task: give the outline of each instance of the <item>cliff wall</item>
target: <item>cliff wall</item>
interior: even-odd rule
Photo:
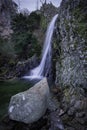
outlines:
[[[56,33],[57,37],[57,44],[58,54],[56,54],[57,58],[56,67],[56,84],[57,84],[64,87],[65,86],[72,86],[76,87],[78,86],[83,87],[87,87],[87,82],[86,77],[87,79],[87,72],[86,74],[87,68],[87,1],[85,0],[84,1],[80,0],[74,1],[76,0],[63,0],[60,7],[59,12],[59,17],[58,17]]]

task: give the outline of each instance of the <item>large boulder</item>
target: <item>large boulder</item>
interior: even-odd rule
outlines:
[[[47,107],[47,100],[49,96],[49,87],[47,81],[47,79],[45,78],[39,82],[34,86],[28,90],[24,92],[19,93],[11,97],[10,103],[9,105],[9,109],[8,111],[10,119],[26,123],[30,123],[34,122],[38,120],[45,114]]]

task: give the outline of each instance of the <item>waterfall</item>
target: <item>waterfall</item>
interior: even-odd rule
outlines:
[[[52,19],[47,29],[45,43],[44,41],[44,45],[42,53],[42,58],[40,64],[35,68],[30,71],[30,75],[28,76],[24,76],[24,78],[33,79],[40,79],[44,77],[45,76],[47,76],[47,74],[50,68],[51,64],[52,49],[51,44],[53,33],[55,25],[56,20],[58,16],[58,14],[56,14]]]

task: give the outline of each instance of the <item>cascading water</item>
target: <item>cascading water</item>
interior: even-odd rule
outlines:
[[[58,16],[58,14],[56,14],[52,19],[52,20],[49,25],[47,30],[46,37],[44,44],[43,50],[42,53],[42,58],[40,63],[39,66],[38,66],[30,71],[30,75],[28,76],[24,76],[24,78],[31,79],[40,79],[47,75],[48,72],[51,64],[52,49],[51,45],[52,37],[55,25],[56,20]]]

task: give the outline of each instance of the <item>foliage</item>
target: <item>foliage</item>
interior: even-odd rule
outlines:
[[[12,21],[12,29],[15,31],[13,32],[17,32],[21,33],[28,30],[26,22],[27,21],[27,17],[20,13],[21,14],[16,14]]]
[[[34,12],[32,12],[29,17],[28,21],[29,27],[31,31],[35,29],[38,29],[40,25],[41,18],[42,17]]]
[[[12,29],[16,32],[20,32],[21,33],[27,31],[31,31],[32,33],[33,30],[38,28],[40,24],[40,15],[39,15],[34,12],[31,13],[31,14],[27,16],[22,14],[22,13],[16,15],[13,19],[12,25]]]
[[[74,9],[73,13],[76,19],[77,28],[77,32],[81,35],[84,36],[82,37],[86,39],[87,37],[87,10],[86,12],[87,8],[84,4],[84,3],[83,1],[81,5],[81,2],[76,9],[75,7],[75,11]],[[83,7],[84,7],[84,8],[83,9]]]
[[[14,44],[15,51],[19,58],[26,59],[29,57],[30,57],[36,53],[38,55],[40,55],[40,52],[41,48],[39,44],[38,45],[38,40],[36,38],[33,34],[33,32],[34,30],[39,28],[40,24],[40,19],[41,19],[40,15],[39,15],[34,12],[33,12],[29,15],[25,15],[21,13],[16,15],[14,19],[13,20],[12,24],[12,28],[14,31],[13,35],[12,36],[12,41]]]
[[[13,45],[10,40],[6,39],[4,39],[0,37],[0,55],[8,57],[12,58],[10,57],[14,57],[15,54],[14,53]]]
[[[26,58],[30,57],[34,55],[34,53],[38,54],[38,51],[40,56],[40,44],[39,46],[36,38],[34,38],[36,37],[31,34],[33,33],[27,32],[26,33],[14,34],[13,35],[12,42],[13,40],[14,46],[15,51],[19,58],[28,59]]]
[[[41,18],[41,27],[44,32],[46,31],[47,27],[47,22],[46,17],[42,15]]]

